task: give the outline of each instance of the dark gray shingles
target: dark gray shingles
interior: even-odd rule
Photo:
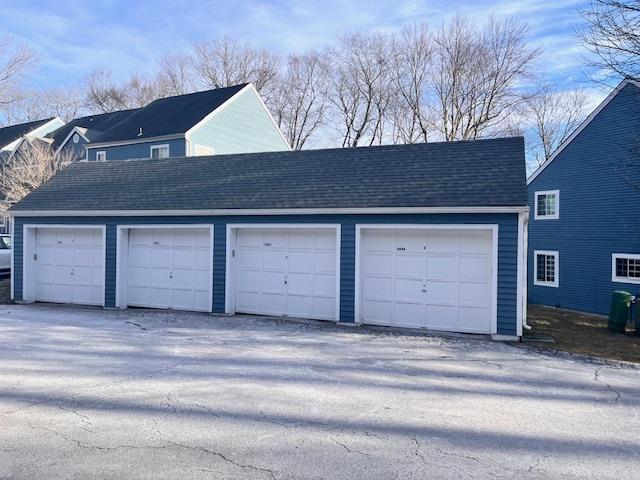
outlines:
[[[76,163],[69,166],[50,181],[17,204],[13,210],[137,210],[315,208],[523,206],[527,204],[523,139],[519,137],[475,141],[299,151],[166,159]]]

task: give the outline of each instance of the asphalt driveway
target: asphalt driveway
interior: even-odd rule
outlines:
[[[317,323],[299,323],[248,317],[214,317],[198,314],[139,311],[104,311],[100,309],[34,305],[0,307],[0,479],[185,478],[277,479],[536,478],[637,478],[640,455],[640,370],[541,355],[523,348],[484,340],[403,335]]]

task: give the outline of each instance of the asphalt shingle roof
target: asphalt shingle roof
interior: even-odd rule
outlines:
[[[145,138],[149,138],[186,132],[207,115],[215,110],[248,84],[233,86],[159,99],[136,111],[95,138],[92,142],[101,143]]]
[[[86,116],[74,119],[47,135],[48,137],[53,139],[52,148],[56,151],[72,130],[76,127],[80,127],[94,131],[104,131],[117,124],[138,110],[139,109],[126,110]]]
[[[0,148],[5,146],[16,140],[26,134],[52,120],[54,117],[50,118],[19,124],[0,128]]]
[[[517,137],[473,141],[368,147],[362,148],[311,150],[144,160],[73,163],[44,185],[26,197],[11,209],[17,213],[23,210],[158,210],[322,208],[415,207],[527,206],[527,195],[523,138]]]

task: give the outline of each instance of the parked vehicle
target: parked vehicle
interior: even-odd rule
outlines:
[[[11,271],[11,235],[0,235],[0,278],[5,278],[9,276]]]

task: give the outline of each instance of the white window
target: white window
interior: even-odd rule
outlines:
[[[97,151],[96,154],[96,161],[100,162],[105,161],[106,161],[106,151]]]
[[[150,158],[155,159],[164,158],[168,158],[169,156],[169,147],[168,143],[163,145],[154,145],[150,147]]]
[[[541,191],[535,192],[535,219],[559,219],[559,190],[552,190],[550,191]]]
[[[558,251],[535,251],[534,254],[535,263],[534,278],[534,284],[541,286],[558,287],[559,281],[559,255]]]
[[[206,146],[196,144],[195,147],[195,156],[204,156],[213,155],[214,153],[214,149]]]
[[[614,253],[612,256],[612,281],[617,282],[640,284],[640,254],[620,254]]]

